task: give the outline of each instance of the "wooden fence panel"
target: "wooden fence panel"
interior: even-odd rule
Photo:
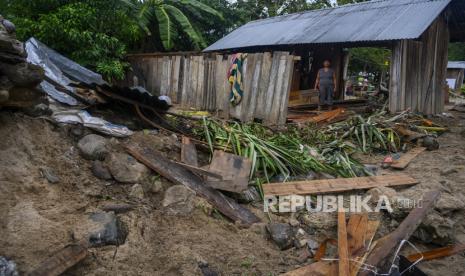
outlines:
[[[185,108],[214,111],[223,118],[235,118],[245,122],[250,122],[256,119],[262,120],[269,125],[285,124],[286,120],[290,84],[293,73],[293,56],[286,52],[272,52],[249,54],[244,61],[242,75],[243,97],[240,103],[234,107],[230,102],[231,85],[228,80],[228,75],[233,55],[226,57],[222,55],[181,54],[155,55],[135,55],[130,60],[134,69],[132,73],[128,73],[126,83],[132,83],[132,76],[139,76],[139,85],[145,86],[148,91],[156,95],[166,95],[170,97],[173,103]]]

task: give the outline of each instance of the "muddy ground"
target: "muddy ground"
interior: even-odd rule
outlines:
[[[74,275],[203,275],[198,264],[204,264],[221,275],[277,275],[311,262],[300,260],[301,250],[293,248],[282,252],[273,242],[266,239],[263,223],[245,230],[215,213],[207,212],[203,200],[197,200],[194,212],[188,216],[168,216],[162,207],[163,191],[156,193],[146,192],[143,200],[129,196],[132,184],[121,184],[114,181],[104,181],[95,177],[90,170],[91,162],[82,158],[76,146],[78,139],[69,127],[59,127],[43,119],[28,117],[20,113],[1,111],[0,118],[0,256],[5,256],[15,261],[21,274],[29,271],[36,266],[46,257],[76,239],[76,231],[88,218],[89,213],[97,211],[103,206],[110,203],[130,203],[137,207],[133,211],[118,215],[128,228],[128,236],[125,243],[119,246],[109,246],[91,249],[91,254],[82,262],[65,274]],[[440,150],[425,152],[412,162],[405,172],[422,182],[418,185],[407,189],[398,190],[399,194],[414,198],[431,189],[440,189],[444,197],[440,204],[446,205],[453,199],[457,208],[439,206],[450,211],[440,214],[453,222],[455,242],[465,242],[465,227],[463,201],[465,197],[465,113],[454,113],[455,119],[445,120],[450,130],[439,138]],[[122,151],[120,143],[143,142],[148,146],[158,148],[173,155],[178,154],[179,143],[173,136],[139,132],[129,139],[110,139],[113,151]],[[425,262],[419,266],[430,275],[465,275],[465,257],[459,254],[439,260]],[[59,183],[51,184],[40,174],[43,167],[51,168],[60,179]],[[268,219],[261,210],[261,206],[248,205],[265,223]],[[365,156],[366,161],[379,162],[384,156]],[[431,249],[436,245],[417,243],[419,249]],[[144,187],[154,180],[154,174],[141,183]],[[273,216],[274,221],[287,222],[290,218]],[[390,221],[382,232],[396,227],[396,223]],[[173,184],[163,180],[164,190]]]

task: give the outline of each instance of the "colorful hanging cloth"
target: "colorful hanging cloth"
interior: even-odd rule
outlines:
[[[229,70],[228,77],[229,83],[231,84],[230,101],[233,105],[237,105],[241,102],[243,94],[242,75],[242,67],[245,60],[248,54],[239,53],[232,56],[232,61],[231,59],[232,64]]]

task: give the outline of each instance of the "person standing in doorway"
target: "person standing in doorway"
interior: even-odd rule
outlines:
[[[332,109],[334,92],[336,91],[336,76],[334,71],[331,67],[331,64],[329,60],[325,60],[323,63],[323,67],[318,72],[315,85],[315,90],[319,90],[319,105],[318,107],[320,111],[323,105],[328,105],[330,110]]]

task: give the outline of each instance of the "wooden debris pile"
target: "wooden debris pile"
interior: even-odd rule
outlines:
[[[343,276],[350,275],[397,275],[407,269],[412,269],[412,267],[405,267],[399,264],[404,259],[411,262],[417,262],[421,260],[426,260],[449,255],[465,250],[464,245],[458,245],[417,254],[411,255],[406,258],[401,256],[403,245],[408,242],[409,238],[420,224],[428,212],[432,207],[439,195],[439,191],[432,191],[424,194],[422,201],[422,205],[412,210],[395,231],[383,237],[376,239],[376,232],[380,221],[370,220],[367,213],[355,214],[350,214],[347,224],[345,211],[342,208],[338,213],[338,229],[337,240],[338,252],[337,256],[325,257],[326,245],[327,241],[321,245],[314,257],[316,262],[292,271],[282,274],[288,276],[313,275],[326,275],[330,276],[337,275]]]

